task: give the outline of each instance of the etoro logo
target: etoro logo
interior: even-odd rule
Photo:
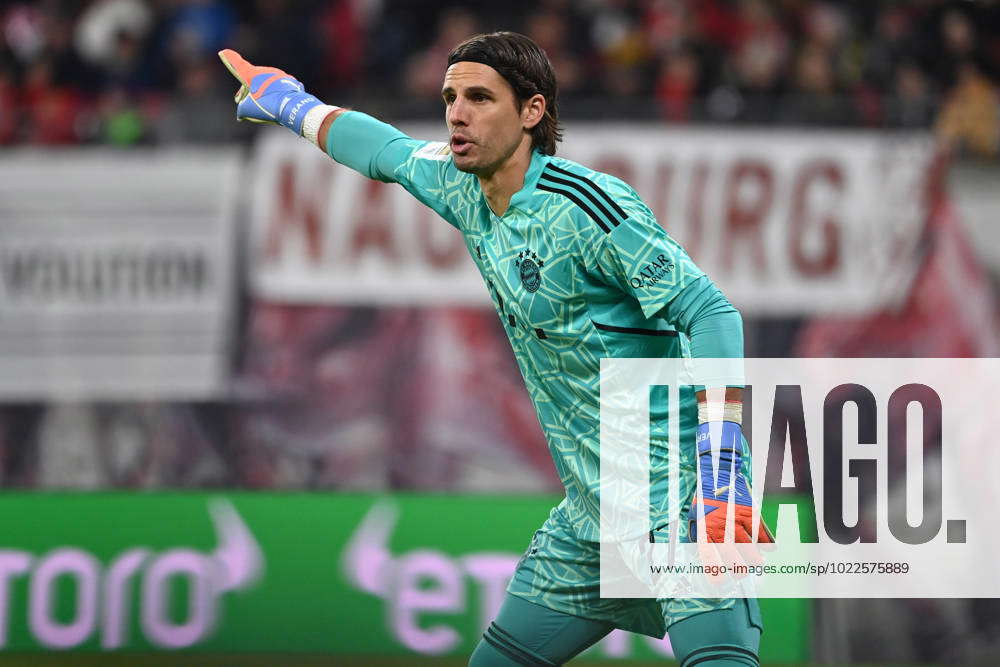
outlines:
[[[479,550],[474,547],[450,553],[425,544],[393,553],[389,545],[400,541],[395,529],[399,520],[400,505],[394,500],[379,500],[374,503],[360,521],[342,552],[341,570],[351,587],[383,599],[387,627],[399,643],[417,653],[439,655],[454,652],[465,642],[476,642],[498,611],[521,554],[514,552]],[[633,649],[632,636],[622,630],[615,630],[595,649],[610,657],[631,657]],[[669,640],[646,638],[646,643],[656,655],[673,656]]]
[[[89,640],[99,630],[101,648],[116,649],[125,646],[130,632],[132,589],[139,590],[138,624],[144,637],[155,646],[173,649],[190,647],[205,639],[217,626],[220,596],[224,593],[248,588],[258,580],[263,570],[263,555],[256,540],[231,503],[220,499],[210,503],[208,507],[219,545],[210,554],[179,546],[158,553],[143,547],[126,549],[104,566],[99,559],[85,549],[69,546],[59,547],[41,555],[10,549],[0,549],[0,647],[7,647],[11,602],[11,579],[28,573],[27,626],[31,635],[40,645],[54,649],[72,649]],[[185,619],[178,620],[169,613],[175,589],[171,583],[177,576],[188,579],[188,600]],[[73,617],[67,621],[56,613],[57,586],[65,590],[58,582],[67,578],[73,581]]]
[[[454,627],[444,624],[427,627],[419,621],[419,614],[428,611],[464,613],[467,602],[467,584],[478,589],[480,623],[485,627],[495,615],[503,598],[505,588],[516,567],[519,555],[511,553],[475,552],[455,558],[435,549],[421,548],[401,554],[392,554],[388,546],[398,518],[399,507],[392,501],[380,501],[373,505],[353,534],[342,555],[342,571],[356,589],[381,597],[386,601],[390,629],[399,642],[411,650],[427,654],[443,654],[454,650],[463,639]],[[435,583],[433,589],[427,589],[428,580]]]

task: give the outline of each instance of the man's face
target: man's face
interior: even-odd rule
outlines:
[[[442,93],[446,108],[446,120],[451,137],[450,144],[455,165],[459,170],[479,174],[491,174],[511,156],[526,136],[521,107],[511,87],[496,70],[487,65],[463,61],[451,65],[445,74]]]

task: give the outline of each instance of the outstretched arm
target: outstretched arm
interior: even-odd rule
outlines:
[[[231,49],[218,52],[221,60],[240,83],[235,99],[237,106],[237,119],[283,126],[324,150],[330,157],[372,179],[400,184],[419,200],[430,207],[456,227],[460,224],[445,198],[442,183],[443,173],[450,159],[444,150],[447,145],[414,140],[392,126],[363,113],[325,104],[304,90],[304,86],[292,76],[278,68],[252,65]]]
[[[363,114],[323,103],[305,90],[303,84],[283,70],[273,67],[253,65],[235,51],[226,49],[219,52],[220,59],[239,82],[241,87],[236,91],[237,119],[283,126],[327,152],[331,157],[371,178],[382,180],[393,180],[377,168],[379,154],[394,140],[408,138],[395,128]],[[354,115],[358,117],[351,128],[347,128],[348,136],[342,139],[335,137],[331,129],[336,120]]]

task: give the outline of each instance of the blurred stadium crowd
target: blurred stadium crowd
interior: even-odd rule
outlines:
[[[302,79],[313,93],[338,104],[353,104],[392,119],[437,117],[440,79],[449,48],[478,30],[511,29],[529,34],[546,49],[557,69],[566,118],[628,118],[675,123],[696,122],[935,129],[946,142],[976,156],[996,156],[1000,145],[1000,105],[997,84],[1000,67],[1000,6],[999,2],[774,0],[511,0],[501,3],[478,0],[451,4],[427,0],[259,0],[241,3],[223,0],[0,1],[0,144],[136,144],[186,142],[226,142],[246,138],[248,129],[231,121],[230,82],[214,53],[227,45],[258,62],[282,67]]]

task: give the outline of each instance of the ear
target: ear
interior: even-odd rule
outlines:
[[[546,109],[546,101],[543,95],[537,93],[524,102],[521,109],[522,123],[525,130],[531,130],[543,119]]]

